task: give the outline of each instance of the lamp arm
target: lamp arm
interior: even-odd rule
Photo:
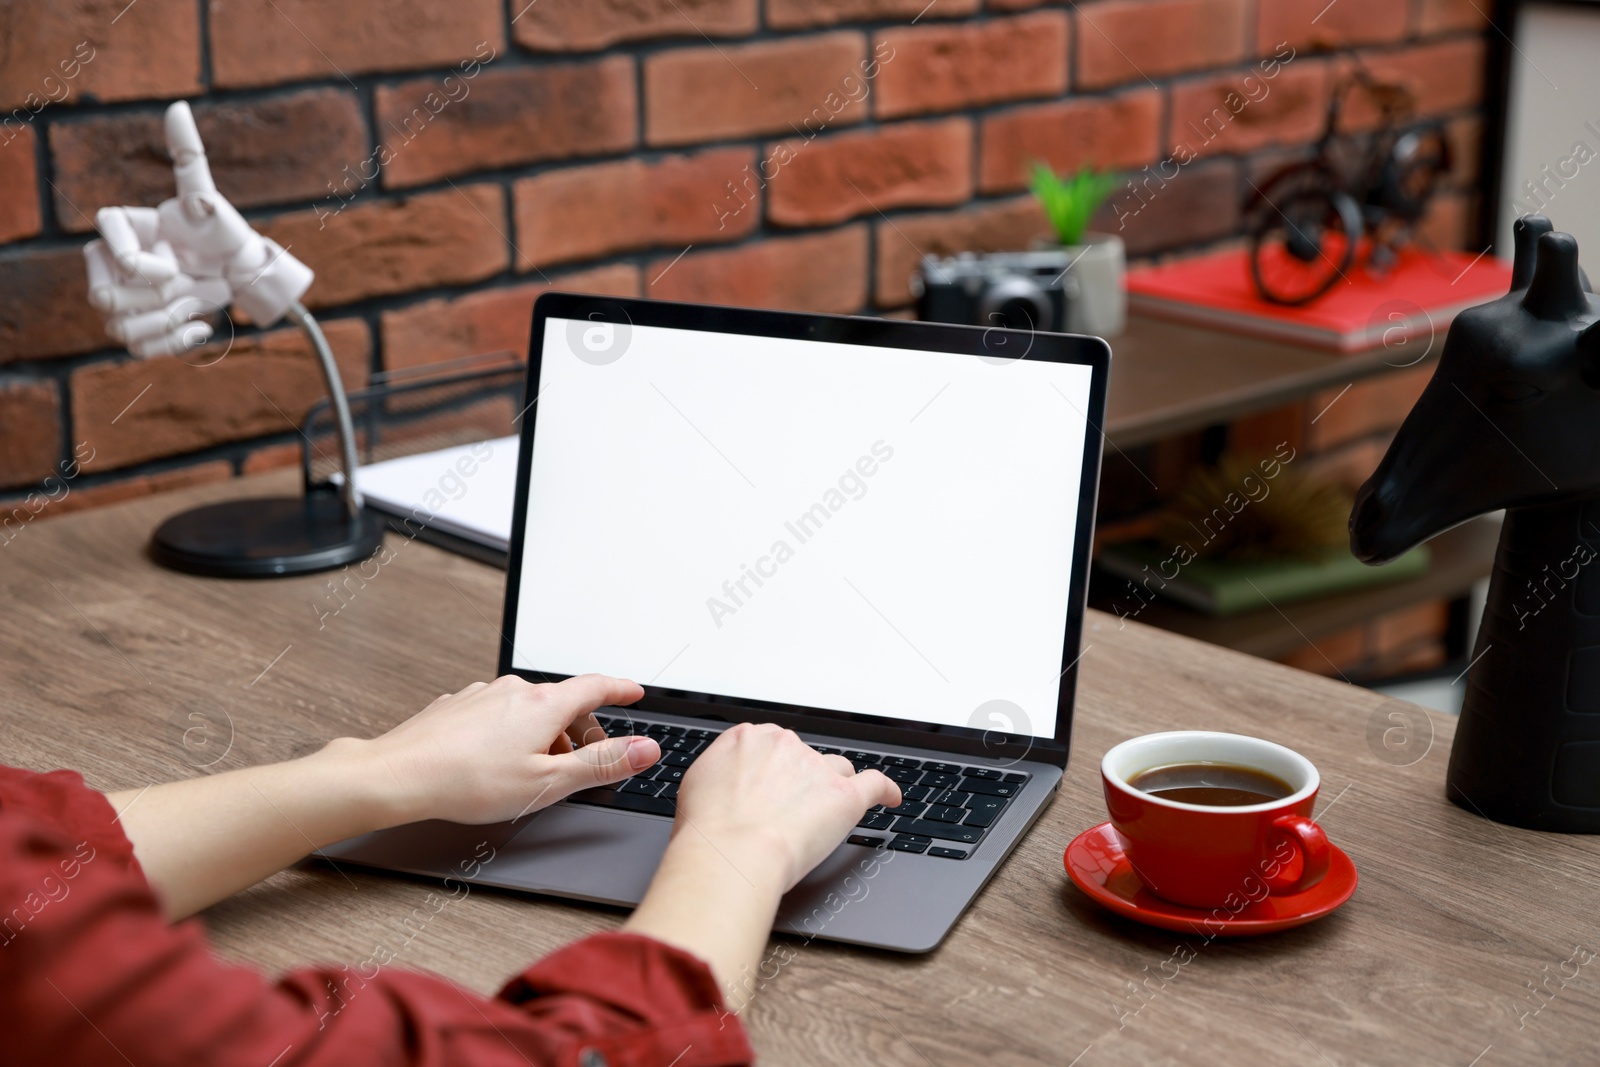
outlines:
[[[357,458],[355,433],[350,409],[340,373],[331,350],[319,325],[309,311],[296,299],[287,308],[286,315],[303,330],[310,339],[319,359],[335,415],[342,456],[343,476],[342,496],[352,517],[358,514],[362,506],[362,498],[356,483]]]

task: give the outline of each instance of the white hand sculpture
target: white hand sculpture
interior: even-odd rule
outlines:
[[[179,354],[207,342],[213,328],[199,317],[233,303],[260,326],[270,325],[282,317],[310,286],[314,273],[275,242],[254,231],[231,204],[216,191],[191,109],[181,100],[167,110],[164,126],[179,195],[154,207],[107,207],[97,212],[96,225],[103,238],[84,246],[91,304],[107,317],[107,334],[142,358]]]

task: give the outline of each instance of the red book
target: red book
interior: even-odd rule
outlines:
[[[1401,251],[1394,268],[1380,275],[1357,263],[1328,292],[1305,307],[1288,307],[1262,300],[1251,279],[1247,249],[1234,249],[1128,272],[1127,285],[1130,310],[1147,315],[1346,352],[1393,345],[1434,330],[1440,338],[1457,312],[1502,296],[1510,289],[1510,265],[1491,256],[1452,252],[1430,253],[1409,247]]]

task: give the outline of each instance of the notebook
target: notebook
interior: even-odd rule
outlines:
[[[1192,559],[1170,578],[1165,576],[1174,563],[1173,549],[1150,542],[1135,542],[1106,547],[1095,562],[1104,571],[1129,583],[1126,587],[1115,591],[1125,604],[1138,605],[1138,598],[1157,593],[1213,616],[1224,617],[1370,586],[1417,578],[1429,572],[1431,552],[1424,544],[1382,567],[1366,566],[1343,548],[1314,559],[1245,561]]]
[[[518,455],[518,437],[510,436],[378,462],[358,468],[358,483],[366,504],[389,518],[391,527],[402,533],[503,566],[510,541]]]
[[[1264,301],[1255,290],[1249,271],[1247,249],[1234,249],[1130,271],[1127,276],[1129,309],[1147,315],[1349,353],[1384,345],[1393,347],[1413,337],[1434,332],[1441,339],[1453,317],[1461,310],[1500,297],[1509,290],[1510,266],[1492,256],[1445,252],[1431,254],[1406,247],[1392,270],[1381,276],[1359,265],[1346,271],[1347,279],[1307,306],[1290,308]]]

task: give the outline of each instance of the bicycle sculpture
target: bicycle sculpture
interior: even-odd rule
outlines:
[[[1381,81],[1353,59],[1352,72],[1341,80],[1328,100],[1325,125],[1312,159],[1290,165],[1273,174],[1258,190],[1247,210],[1252,213],[1250,265],[1254,282],[1263,299],[1290,307],[1308,304],[1327,292],[1363,256],[1368,268],[1381,273],[1391,268],[1423,215],[1440,176],[1450,169],[1450,155],[1443,125],[1435,121],[1403,129],[1415,106],[1414,93],[1400,84]],[[1339,136],[1339,123],[1348,94],[1360,87],[1379,109],[1380,123],[1369,144],[1349,161],[1351,139]]]

